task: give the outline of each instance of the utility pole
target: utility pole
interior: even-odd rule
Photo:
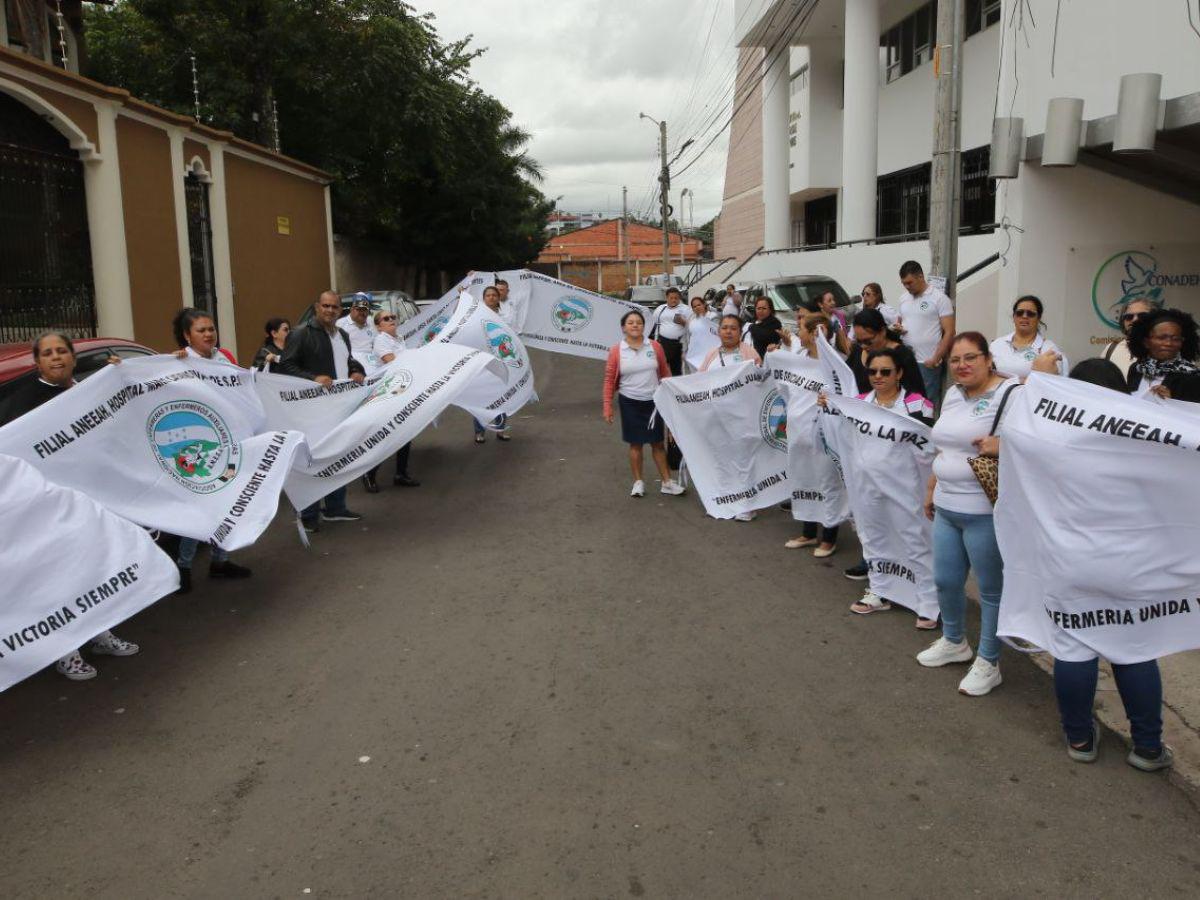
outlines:
[[[621,228],[620,251],[624,263],[626,286],[630,286],[629,271],[628,228],[629,224],[627,200],[627,186],[623,186],[622,191],[622,209]]]
[[[945,292],[953,299],[956,293],[961,200],[961,122],[962,72],[961,58],[964,24],[964,0],[942,0],[937,7],[936,47],[934,52],[935,110],[930,209],[930,236],[931,274],[945,278]]]
[[[660,129],[660,150],[661,170],[659,178],[660,186],[660,199],[662,223],[663,256],[664,276],[664,287],[670,284],[669,274],[671,267],[670,261],[669,230],[669,219],[671,208],[669,204],[670,175],[667,159],[667,124],[665,120],[659,123]]]

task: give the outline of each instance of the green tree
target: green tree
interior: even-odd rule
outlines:
[[[542,171],[526,153],[529,135],[513,123],[510,112],[469,78],[470,63],[481,53],[466,40],[446,43],[438,36],[432,15],[419,15],[403,0],[122,0],[112,7],[90,6],[88,14],[89,77],[125,88],[141,99],[187,115],[194,115],[191,57],[196,55],[201,121],[265,145],[273,143],[272,103],[277,104],[282,151],[332,173],[334,227],[339,233],[382,240],[392,247],[399,261],[436,269],[499,268],[526,263],[539,253],[551,204],[538,190]]]

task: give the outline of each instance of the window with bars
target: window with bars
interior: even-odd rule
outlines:
[[[931,60],[936,43],[937,1],[933,0],[919,8],[880,36],[880,46],[883,50],[885,84],[889,83],[910,72]],[[965,0],[965,36],[969,37],[999,22],[1001,17],[1001,0]]]
[[[806,202],[804,209],[804,241],[805,245],[831,244],[837,241],[837,213],[838,199],[836,193],[825,197]]]
[[[931,179],[931,162],[880,177],[877,182],[877,234],[880,239],[910,237],[929,232],[929,199]],[[990,147],[984,146],[961,153],[960,226],[962,231],[987,231],[995,223],[995,181],[989,178]]]
[[[990,161],[990,146],[984,146],[961,153],[961,218],[960,225],[963,230],[982,230],[995,222],[995,180],[988,177]]]

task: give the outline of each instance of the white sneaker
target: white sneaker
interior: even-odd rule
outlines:
[[[949,664],[972,661],[973,653],[971,647],[965,639],[960,643],[956,644],[940,636],[935,642],[915,656],[918,663],[927,667],[939,667]]]
[[[994,664],[977,655],[972,666],[959,685],[959,693],[971,696],[983,696],[1002,683],[1002,679],[998,664]]]
[[[645,486],[643,480],[638,480],[633,483],[630,497],[644,497],[645,493]]]
[[[97,676],[97,670],[82,658],[78,650],[57,661],[56,670],[70,680],[77,681],[88,680]]]
[[[753,521],[756,517],[756,513],[752,511],[738,514],[734,517],[736,521],[745,522]]]
[[[662,481],[661,489],[661,493],[669,495],[680,495],[684,494],[685,490],[683,487],[673,480]]]
[[[137,654],[140,648],[137,644],[123,640],[114,635],[111,631],[107,631],[93,640],[89,648],[92,653],[121,657],[131,656]]]

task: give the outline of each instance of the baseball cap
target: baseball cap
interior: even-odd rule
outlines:
[[[354,295],[352,303],[352,308],[365,308],[369,309],[371,305],[371,300],[370,296],[364,292],[359,292]]]

